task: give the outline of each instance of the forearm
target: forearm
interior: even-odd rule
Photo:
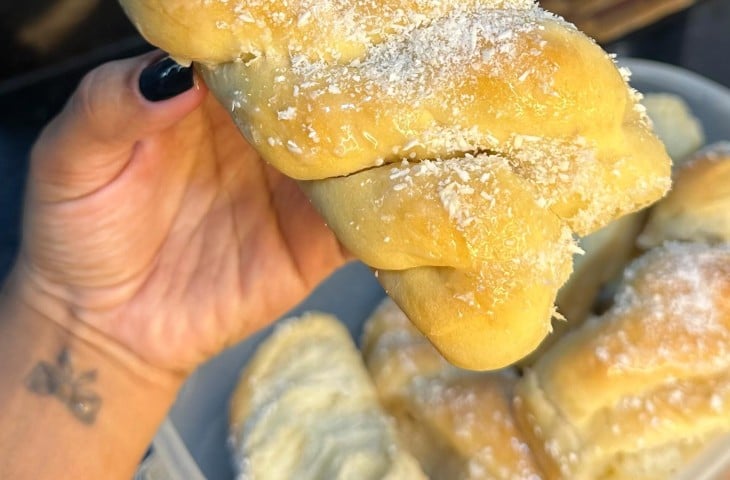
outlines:
[[[95,345],[70,333],[64,323],[48,319],[19,295],[17,285],[11,283],[0,292],[0,423],[0,478],[29,479],[88,478],[129,479],[173,400],[177,385],[173,382],[158,382],[136,372]]]

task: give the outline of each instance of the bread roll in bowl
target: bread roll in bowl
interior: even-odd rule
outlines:
[[[239,478],[282,480],[287,479],[310,480],[328,479],[335,480],[422,480],[426,478],[414,458],[403,449],[389,419],[379,405],[374,387],[349,333],[336,318],[325,314],[311,313],[297,319],[290,319],[261,344],[252,359],[244,369],[231,401],[230,410],[230,441]]]
[[[403,312],[389,299],[385,299],[366,323],[363,339],[363,354],[383,405],[395,419],[404,445],[417,459],[431,480],[539,480],[542,476],[521,434],[516,427],[511,408],[512,390],[517,379],[514,370],[507,369],[496,372],[472,372],[458,369],[450,365],[411,324]]]
[[[642,248],[650,248],[668,241],[684,241],[718,243],[730,243],[730,142],[723,142],[708,146],[681,166],[676,173],[674,187],[667,197],[653,207],[647,225],[637,241]]]
[[[498,368],[527,355],[547,332],[554,299],[572,255],[564,231],[588,234],[611,220],[655,201],[668,190],[670,162],[662,145],[653,134],[639,98],[607,54],[567,22],[538,8],[532,0],[425,1],[421,0],[295,0],[284,2],[257,0],[121,0],[127,11],[145,37],[177,58],[196,62],[213,94],[228,108],[240,129],[265,160],[290,177],[298,179],[344,245],[381,272],[380,279],[391,295],[448,359],[468,369]],[[379,182],[404,160],[410,165],[429,162],[447,182],[455,163],[484,169],[438,187],[440,201],[422,198],[435,191],[431,183],[422,192],[416,184],[394,182],[392,191],[369,187],[368,180]],[[519,237],[535,235],[524,242],[508,231],[473,237],[465,226],[461,208],[480,226],[500,225],[503,208],[476,198],[517,199],[513,221],[524,226]],[[483,175],[500,177],[500,184],[518,187],[511,197],[489,189],[489,183],[476,183]],[[405,229],[409,216],[434,229],[431,236]],[[541,250],[519,251],[510,244],[538,245],[546,238]],[[452,191],[475,190],[455,205]],[[371,222],[352,222],[359,212],[369,212]],[[400,201],[399,190],[408,190],[414,201]],[[496,158],[500,161],[474,162],[474,158]],[[379,221],[394,215],[394,222]],[[391,200],[401,207],[390,209]]]
[[[627,269],[614,306],[601,318],[595,319],[561,339],[526,374],[517,386],[515,404],[518,419],[536,456],[551,479],[592,480],[647,479],[666,480],[688,462],[695,453],[713,439],[730,431],[730,245],[675,244],[670,243],[641,257]]]

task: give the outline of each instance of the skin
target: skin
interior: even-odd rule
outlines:
[[[161,55],[157,53],[101,66],[86,77],[61,114],[46,127],[32,152],[21,252],[0,299],[0,419],[0,478],[129,478],[187,375],[205,360],[265,326],[303,299],[318,283],[347,260],[339,244],[294,183],[263,163],[199,80],[196,87],[172,99],[156,103],[147,102],[138,91],[137,80],[142,69]],[[94,369],[97,379],[86,386],[103,400],[96,420],[90,425],[79,422],[59,399],[30,392],[23,382],[39,361],[54,363],[62,350],[69,352],[75,374]]]

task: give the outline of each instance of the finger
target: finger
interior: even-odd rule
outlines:
[[[74,198],[98,189],[116,177],[129,161],[138,142],[168,129],[200,105],[207,91],[191,69],[182,67],[167,58],[160,59],[160,51],[138,57],[107,63],[86,75],[63,110],[42,133],[32,152],[32,175],[40,183],[48,197],[59,199]]]

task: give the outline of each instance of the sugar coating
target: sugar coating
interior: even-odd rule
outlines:
[[[520,36],[544,29],[541,23],[547,19],[558,21],[556,17],[538,8],[525,8],[530,2],[516,2],[524,8],[498,8],[490,5],[486,8],[470,9],[456,7],[440,18],[424,23],[417,22],[380,43],[372,45],[363,56],[343,65],[334,65],[324,60],[313,59],[305,55],[292,57],[292,67],[296,75],[306,84],[299,85],[315,98],[329,90],[350,90],[352,84],[357,84],[356,92],[362,97],[378,94],[400,99],[404,103],[416,106],[432,95],[436,86],[441,90],[445,84],[449,90],[456,92],[466,83],[474,79],[474,72],[479,71],[495,77],[501,76],[507,66],[520,60],[523,55],[535,58],[540,56],[541,50],[537,48],[521,53],[518,47]],[[466,108],[469,101],[468,97],[451,96],[443,99],[453,108]],[[519,77],[524,80],[535,71],[525,70]],[[545,77],[545,90],[550,89],[550,77]]]
[[[389,3],[341,1],[325,7],[316,2],[302,2],[301,8],[320,8],[328,12],[328,18],[337,18],[336,28],[345,30],[330,38],[332,51],[319,52],[320,48],[327,49],[327,42],[319,43],[302,33],[285,46],[288,58],[274,79],[291,85],[291,90],[271,96],[265,103],[270,106],[278,105],[278,118],[294,122],[303,130],[310,130],[310,137],[320,138],[325,134],[307,120],[313,114],[332,117],[338,123],[342,112],[376,108],[385,98],[400,112],[398,122],[404,131],[409,130],[411,110],[436,101],[453,117],[470,109],[476,100],[474,94],[465,93],[483,77],[513,77],[518,83],[539,77],[541,88],[546,94],[552,94],[553,74],[558,67],[542,57],[548,42],[537,39],[546,21],[572,28],[561,19],[536,7],[533,1],[412,2]],[[418,146],[420,150],[473,151],[498,145],[497,140],[487,131],[480,131],[470,124],[446,125],[435,119],[429,127],[414,133],[414,137],[393,148],[389,158],[374,159],[374,163],[416,157],[413,147]],[[302,146],[300,155],[303,159],[321,156],[343,157],[359,147],[358,138],[363,137],[376,147],[381,140],[367,131],[367,126],[343,123],[333,149],[328,151],[316,141]],[[237,90],[230,93],[228,101],[232,112],[247,108],[249,92]],[[348,12],[375,11],[384,18],[376,25],[370,25],[367,19]],[[248,123],[238,125],[254,139],[260,126]],[[336,49],[344,43],[353,42],[362,47],[343,53]],[[300,107],[281,105],[282,97],[298,102]],[[266,6],[267,2],[250,2],[249,8]],[[332,106],[328,103],[333,95],[339,97]]]
[[[287,87],[283,90],[274,89],[255,101],[275,110],[277,120],[286,124],[273,136],[269,123],[240,114],[239,127],[256,143],[284,147],[295,163],[309,165],[328,159],[340,175],[353,173],[349,166],[355,156],[371,148],[378,153],[365,165],[358,158],[354,171],[404,159],[414,162],[467,152],[497,152],[509,158],[517,172],[533,183],[537,202],[548,209],[561,202],[581,202],[581,206],[568,214],[571,228],[582,234],[590,232],[649,192],[667,190],[669,179],[649,177],[623,183],[621,176],[631,170],[630,159],[615,158],[614,178],[590,174],[605,170],[605,158],[598,161],[598,146],[579,135],[558,139],[516,134],[509,138],[496,138],[488,128],[474,126],[471,119],[459,124],[458,117],[484,98],[476,98],[474,86],[483,78],[500,78],[513,89],[529,79],[537,85],[522,96],[561,96],[554,88],[554,77],[560,67],[544,53],[553,46],[542,37],[547,28],[575,32],[573,25],[542,9],[533,0],[487,0],[447,1],[301,0],[293,2],[208,0],[226,6],[226,11],[249,12],[229,24],[253,22],[269,29],[272,36],[266,51],[255,53],[264,62],[280,65],[273,79]],[[378,123],[380,116],[393,117],[393,129],[402,132],[406,138],[390,147],[392,138],[384,138],[383,131],[373,134],[363,122]],[[237,89],[229,100],[232,111],[251,110],[249,92]],[[646,125],[648,120],[639,102],[640,94],[627,88],[633,107]],[[631,77],[627,68],[618,69],[625,82]],[[609,188],[614,179],[621,192]],[[342,112],[365,112],[362,117]],[[377,150],[387,144],[390,151]],[[397,191],[406,187],[398,183]]]
[[[455,298],[472,307],[478,307],[488,314],[526,280],[557,288],[568,272],[571,257],[577,250],[571,231],[531,197],[526,182],[513,172],[509,161],[499,156],[483,154],[477,155],[466,154],[459,159],[427,160],[416,163],[405,161],[388,167],[388,180],[391,188],[386,205],[397,205],[402,202],[399,197],[412,197],[441,207],[456,230],[467,244],[469,258],[453,263],[471,268],[472,290],[462,290],[455,284],[451,285]],[[443,228],[442,220],[434,212],[424,220],[434,232]],[[531,214],[552,217],[550,222],[524,222],[524,217]],[[491,304],[477,303],[476,296],[489,291]],[[372,209],[377,212],[383,208],[376,195],[373,200]],[[433,264],[426,260],[421,263],[412,263],[411,267]],[[401,241],[406,240],[401,233]]]
[[[615,305],[605,320],[612,326],[605,328],[611,335],[602,335],[596,341],[596,356],[616,370],[651,367],[669,361],[681,363],[689,361],[688,368],[709,368],[718,362],[725,366],[730,352],[730,319],[721,306],[727,297],[730,274],[730,245],[712,248],[699,244],[670,243],[664,247],[651,252],[628,268],[625,273],[625,282],[617,294]],[[622,328],[623,319],[629,314],[639,316],[642,320],[635,326],[639,329],[630,336]],[[643,341],[660,346],[654,349],[648,348]]]

